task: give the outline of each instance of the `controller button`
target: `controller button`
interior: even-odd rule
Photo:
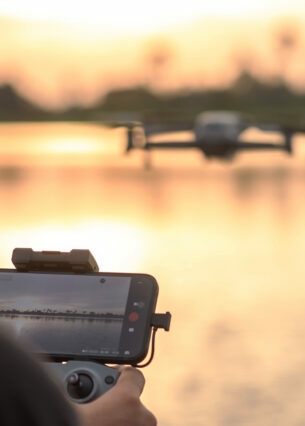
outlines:
[[[113,384],[115,380],[113,376],[106,376],[105,379],[105,383],[109,385]]]
[[[131,312],[128,317],[129,321],[132,322],[136,322],[139,318],[139,314],[136,312]]]

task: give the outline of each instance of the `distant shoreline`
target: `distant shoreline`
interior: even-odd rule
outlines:
[[[55,318],[78,319],[93,319],[116,320],[121,320],[125,317],[122,315],[108,313],[104,314],[91,313],[59,312],[43,312],[45,311],[23,312],[17,311],[13,311],[0,311],[0,316],[19,317],[48,317],[52,318],[57,317]]]

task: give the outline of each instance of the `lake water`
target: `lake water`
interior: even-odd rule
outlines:
[[[0,263],[3,268],[11,267],[11,252],[16,247],[31,247],[36,250],[54,250],[69,251],[73,248],[89,248],[103,271],[150,273],[156,277],[160,287],[158,312],[172,312],[172,325],[169,333],[160,330],[156,337],[156,353],[152,364],[143,370],[146,380],[143,402],[155,413],[161,426],[218,426],[257,425],[297,426],[305,424],[305,261],[305,140],[298,136],[294,142],[295,152],[291,157],[279,152],[242,153],[232,163],[208,162],[198,152],[152,152],[152,167],[148,170],[143,167],[143,153],[137,152],[124,156],[123,133],[119,130],[107,130],[98,126],[63,123],[47,124],[0,124]]]
[[[39,350],[49,354],[54,353],[54,345],[56,349],[56,354],[84,354],[94,356],[102,354],[118,353],[118,345],[122,324],[122,320],[85,319],[66,317],[58,318],[50,316],[48,317],[24,315],[0,315],[1,323],[10,328],[12,332],[17,333],[18,339],[23,338],[35,345]],[[103,336],[103,341],[100,337]]]

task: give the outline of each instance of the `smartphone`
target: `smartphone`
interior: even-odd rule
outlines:
[[[35,354],[46,355],[55,361],[76,360],[90,360],[104,363],[127,364],[135,365],[145,358],[148,352],[151,334],[151,318],[155,311],[158,294],[158,285],[156,279],[149,274],[95,272],[87,274],[80,274],[61,272],[21,272],[14,269],[0,269],[0,321],[2,325],[8,327],[20,340],[30,344]]]

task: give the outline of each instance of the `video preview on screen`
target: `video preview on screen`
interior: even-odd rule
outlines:
[[[0,321],[9,328],[21,338],[33,344],[37,351],[50,354],[98,355],[114,356],[118,354],[121,331],[131,282],[131,278],[127,276],[76,275],[60,274],[0,272]]]

